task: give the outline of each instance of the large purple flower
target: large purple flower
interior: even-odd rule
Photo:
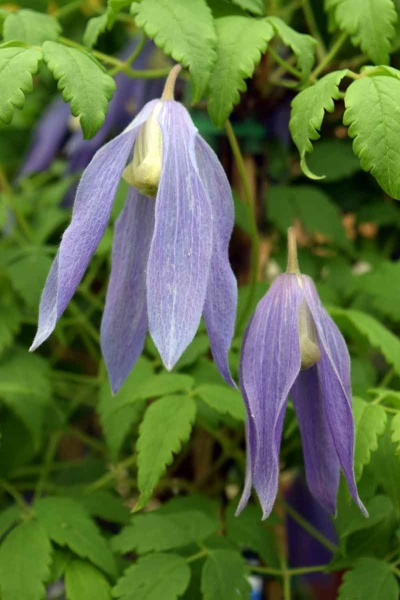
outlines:
[[[178,70],[176,66],[167,81],[162,98],[148,103],[125,131],[99,150],[85,171],[79,184],[70,225],[65,232],[45,286],[40,304],[39,325],[31,350],[37,348],[52,332],[74,293],[107,226],[116,190],[122,176],[131,184],[124,209],[116,224],[111,273],[101,329],[101,345],[114,393],[119,389],[142,351],[148,328],[167,369],[171,369],[193,338],[203,314],[210,339],[214,359],[224,379],[233,385],[228,364],[227,355],[233,334],[237,295],[236,282],[228,260],[228,246],[234,219],[231,191],[225,174],[215,154],[198,133],[186,109],[173,100],[173,87]]]
[[[337,327],[324,309],[311,278],[299,273],[294,232],[290,228],[288,270],[285,274],[278,276],[258,305],[245,334],[240,365],[240,383],[247,410],[247,464],[245,488],[238,508],[238,514],[247,503],[253,484],[261,502],[264,519],[270,514],[277,494],[279,473],[279,452],[286,405],[290,394],[298,418],[302,439],[307,481],[311,493],[329,512],[335,513],[340,470],[343,470],[351,495],[363,512],[366,512],[358,496],[354,473],[354,425],[351,405],[350,360],[345,342]]]

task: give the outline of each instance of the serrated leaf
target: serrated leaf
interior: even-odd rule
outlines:
[[[351,246],[346,234],[341,217],[337,207],[322,189],[311,186],[289,186],[281,185],[270,187],[267,200],[267,216],[278,228],[283,234],[287,233],[287,228],[293,225],[295,220],[300,220],[308,234],[322,234],[329,241],[348,251]]]
[[[264,0],[232,0],[232,3],[240,8],[258,16],[262,16],[265,11],[265,4]]]
[[[130,511],[128,507],[124,505],[123,499],[118,495],[110,491],[104,490],[99,490],[87,495],[77,494],[75,500],[80,503],[90,515],[112,523],[120,524],[124,525],[130,523]]]
[[[105,14],[95,17],[91,18],[87,23],[83,37],[83,43],[90,48],[96,45],[98,39],[100,35],[106,31],[109,21],[109,17],[107,13],[103,13]]]
[[[22,109],[25,102],[25,95],[33,90],[32,76],[37,72],[42,55],[40,51],[34,48],[16,47],[0,48],[0,120],[7,124],[11,123],[14,112],[14,108]]]
[[[215,47],[216,43],[216,36],[211,11],[205,0],[193,0],[189,3],[185,0],[143,0],[139,2],[133,2],[131,10],[138,27],[143,28],[146,34],[168,55],[181,64],[189,69],[193,85],[193,102],[198,102],[205,91],[209,80],[209,76],[216,59]]]
[[[262,515],[260,510],[257,506],[248,505],[245,510],[237,517],[235,513],[237,506],[237,501],[228,507],[226,515],[226,533],[229,539],[239,546],[241,551],[250,550],[256,553],[264,562],[267,566],[279,568],[279,559],[275,537],[273,528],[269,528],[262,520]]]
[[[391,422],[391,438],[393,443],[397,445],[397,449],[396,452],[399,456],[400,452],[400,412],[394,416]]]
[[[356,561],[352,570],[345,573],[343,578],[343,582],[339,590],[338,600],[354,600],[358,599],[379,600],[398,600],[399,594],[399,589],[396,579],[392,573],[390,566],[387,562],[373,558],[362,558]]]
[[[282,40],[285,45],[289,46],[297,57],[298,65],[304,80],[309,76],[315,60],[315,50],[317,42],[314,38],[309,35],[300,33],[296,31],[288,25],[281,19],[277,17],[268,17],[268,21],[273,27],[276,33]]]
[[[356,437],[354,465],[356,480],[358,481],[361,477],[364,466],[370,462],[371,456],[371,452],[376,451],[378,447],[378,437],[384,433],[386,422],[386,413],[382,407],[368,403],[358,398],[353,398],[353,411]]]
[[[179,396],[166,396],[151,405],[147,410],[140,428],[139,438],[137,443],[138,459],[138,487],[141,494],[136,509],[142,508],[146,504],[159,480],[165,472],[166,466],[172,463],[173,455],[179,452],[183,443],[189,439],[196,414],[196,404],[192,398]]]
[[[105,115],[108,109],[108,104],[115,90],[115,82],[91,56],[77,49],[68,47],[55,42],[44,42],[43,47],[44,60],[57,81],[64,100],[70,103],[72,114],[79,118],[85,140],[93,137],[104,123]]]
[[[396,336],[373,317],[370,315],[360,311],[351,309],[343,309],[335,307],[328,310],[334,319],[339,321],[350,334],[355,329],[358,333],[367,338],[372,346],[379,349],[389,364],[391,364],[396,372],[400,375],[400,340]]]
[[[122,387],[116,395],[112,396],[108,382],[101,387],[98,407],[100,419],[107,445],[113,459],[117,458],[126,437],[135,424],[138,423],[143,413],[145,404],[143,399],[137,395],[137,388],[147,380],[154,375],[151,363],[141,356]]]
[[[396,512],[399,513],[400,509],[400,463],[399,458],[396,454],[396,447],[391,438],[391,425],[392,419],[389,415],[385,431],[379,441],[379,445],[377,451],[372,454],[371,461],[371,467],[377,482],[391,499],[394,503]]]
[[[207,557],[202,570],[201,588],[204,600],[231,600],[234,598],[248,599],[250,594],[250,586],[246,578],[248,573],[246,566],[242,557],[239,553],[231,550],[212,550]]]
[[[51,16],[28,9],[23,9],[11,14],[6,18],[3,28],[3,34],[5,42],[16,40],[33,45],[40,45],[47,40],[56,41],[61,31],[61,27],[57,19]]]
[[[349,125],[349,136],[353,138],[353,150],[360,160],[361,167],[366,171],[371,173],[385,192],[394,198],[400,199],[400,150],[398,144],[400,133],[400,122],[398,116],[398,99],[400,92],[400,81],[394,77],[378,76],[374,77],[364,77],[353,82],[346,91],[345,102],[346,109],[343,121],[345,125]]]
[[[103,573],[89,563],[81,560],[71,560],[67,566],[65,576],[65,582],[66,596],[67,600],[111,600],[111,587]]]
[[[339,501],[338,508],[338,514],[335,523],[335,527],[341,539],[346,538],[356,532],[371,528],[380,523],[387,518],[393,513],[393,503],[387,496],[381,495],[377,495],[365,504],[369,517],[366,519],[357,506],[353,503],[349,503],[345,505]]]
[[[327,10],[331,11],[338,26],[341,30],[348,33],[352,38],[353,43],[358,46],[377,64],[387,64],[389,61],[389,54],[391,46],[391,41],[395,35],[395,30],[394,25],[397,20],[397,14],[392,0],[326,0],[326,6]]]
[[[189,584],[190,576],[190,570],[184,558],[173,554],[160,554],[162,553],[140,558],[137,563],[128,568],[113,590],[113,596],[121,600],[161,600],[175,600],[183,594]]]
[[[292,111],[289,126],[293,140],[299,150],[302,170],[309,177],[315,179],[323,178],[323,176],[314,175],[309,169],[306,162],[306,154],[313,151],[312,141],[319,139],[320,135],[319,131],[321,128],[325,111],[332,112],[334,109],[334,100],[338,99],[340,94],[338,86],[347,73],[347,70],[340,70],[329,74],[320,79],[317,83],[302,91],[293,99],[291,106]]]
[[[217,59],[210,76],[208,110],[210,116],[215,125],[222,127],[232,111],[234,105],[240,101],[240,92],[244,92],[247,88],[245,80],[253,75],[254,69],[267,49],[268,43],[274,34],[273,28],[266,20],[237,15],[232,15],[215,19],[215,24],[217,39],[216,49]]]
[[[144,554],[150,552],[159,552],[182,547],[195,543],[200,544],[205,539],[218,531],[219,521],[210,517],[200,511],[190,510],[166,513],[163,509],[136,516],[132,519],[132,524],[124,529],[113,539],[112,546],[114,550],[124,554],[134,550],[139,554]]]
[[[8,532],[19,519],[21,515],[21,510],[18,506],[14,505],[7,508],[0,513],[0,539]]]
[[[50,567],[52,548],[49,540],[43,527],[36,521],[32,519],[17,525],[8,535],[0,548],[0,592],[2,600],[42,600],[45,595],[45,588],[44,584],[50,573]]]
[[[380,313],[387,316],[396,321],[400,321],[400,305],[399,301],[400,295],[400,261],[394,262],[387,261],[378,264],[368,273],[361,275],[357,278],[357,290],[361,291],[370,297],[372,307]]]
[[[324,183],[328,183],[342,180],[351,176],[360,170],[360,165],[352,149],[352,145],[350,141],[334,139],[326,139],[319,142],[315,145],[313,153],[308,158],[308,163],[312,172],[317,173],[325,173]]]
[[[199,396],[213,409],[222,414],[228,414],[238,421],[245,421],[245,411],[244,404],[240,392],[223,385],[206,384],[198,387],[196,391]]]
[[[115,564],[113,556],[105,540],[101,535],[97,527],[83,508],[79,503],[69,498],[55,497],[46,497],[38,500],[35,504],[35,511],[38,519],[43,526],[51,540],[61,546],[66,546],[81,558],[87,558],[94,564],[112,576],[115,576]]]

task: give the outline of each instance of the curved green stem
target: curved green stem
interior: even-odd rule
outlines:
[[[306,531],[313,537],[322,545],[334,554],[337,552],[337,546],[333,543],[320,532],[299,513],[290,505],[286,501],[280,500],[285,509],[288,514]]]
[[[333,45],[328,53],[319,64],[312,72],[310,75],[309,80],[311,83],[315,82],[321,73],[329,66],[332,61],[336,56],[346,41],[348,37],[348,33],[343,32],[339,36]]]
[[[290,73],[297,78],[301,80],[302,76],[301,72],[284,59],[271,47],[269,47],[268,52],[275,61],[276,62],[283,67],[286,71]]]
[[[325,44],[321,34],[318,27],[314,14],[310,0],[302,0],[302,7],[306,23],[309,30],[311,34],[318,43],[317,48],[317,53],[319,60],[323,60],[327,52]]]
[[[147,37],[143,31],[141,39],[131,54],[124,62],[125,66],[130,69],[130,65],[135,61],[142,51],[145,45]],[[121,68],[116,66],[108,72],[113,77],[116,73],[120,72]]]
[[[246,204],[249,209],[252,248],[251,263],[251,270],[250,289],[246,304],[241,315],[239,315],[237,326],[237,330],[240,330],[248,315],[248,313],[252,305],[256,289],[259,263],[259,239],[254,198],[252,196],[247,176],[243,157],[238,142],[231,124],[228,119],[225,125],[228,138],[241,181]]]

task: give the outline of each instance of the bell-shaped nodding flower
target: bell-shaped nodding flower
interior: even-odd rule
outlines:
[[[234,220],[233,200],[226,176],[214,152],[199,135],[186,109],[173,99],[174,84],[180,69],[178,64],[170,72],[161,99],[149,102],[125,130],[97,152],[83,174],[77,190],[71,222],[64,234],[41,297],[38,332],[30,350],[36,349],[51,334],[77,288],[106,229],[116,191],[122,176],[130,185],[125,206],[116,223],[112,259],[112,267],[101,328],[101,345],[114,393],[120,388],[142,351],[148,329],[167,369],[171,369],[194,337],[203,314],[214,359],[222,375],[229,384],[234,385],[230,374],[227,357],[233,334],[237,299],[237,286],[228,258],[228,247]]]
[[[354,473],[354,424],[351,405],[350,360],[345,342],[337,327],[323,307],[311,278],[299,273],[295,235],[292,227],[288,232],[288,268],[286,273],[277,277],[264,297],[259,303],[246,331],[243,343],[240,368],[240,384],[247,411],[246,433],[247,447],[247,462],[245,486],[237,513],[241,512],[247,503],[253,485],[260,500],[264,519],[270,514],[277,494],[279,474],[279,452],[286,406],[290,394],[298,419],[302,440],[307,482],[312,495],[330,512],[335,514],[340,472],[342,468],[352,497],[366,515],[366,511],[358,496]]]

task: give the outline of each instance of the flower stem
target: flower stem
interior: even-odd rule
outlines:
[[[295,274],[299,275],[300,273],[298,261],[297,250],[297,246],[296,235],[294,227],[289,227],[287,233],[288,241],[287,264],[287,268],[286,272],[290,274]]]
[[[37,484],[35,492],[35,499],[39,498],[43,493],[45,489],[46,483],[47,478],[52,469],[52,465],[57,449],[62,433],[61,431],[55,431],[50,437],[49,443],[44,458],[44,460],[39,478]]]
[[[291,65],[284,59],[271,47],[269,47],[268,52],[275,61],[276,62],[283,67],[286,71],[290,73],[298,79],[302,79],[302,75],[301,72]]]
[[[141,38],[139,42],[129,57],[123,63],[126,67],[130,69],[130,65],[136,60],[142,51],[145,45],[147,37],[143,31]],[[109,71],[109,75],[113,76],[121,71],[121,67],[115,67]]]
[[[337,552],[337,546],[327,538],[320,532],[299,513],[291,506],[285,500],[281,499],[281,501],[288,515],[294,520],[306,531],[313,537],[322,545],[334,554]]]
[[[8,482],[4,481],[0,481],[0,488],[1,488],[10,496],[14,499],[16,503],[22,510],[26,510],[28,506],[28,505],[23,497],[13,485]]]
[[[256,217],[255,202],[251,192],[246,172],[245,165],[236,136],[229,120],[227,120],[225,125],[228,138],[242,184],[246,204],[249,210],[250,218],[250,224],[252,248],[251,263],[251,271],[250,288],[246,304],[241,315],[239,317],[237,325],[239,331],[246,320],[249,311],[252,305],[256,289],[259,263],[259,237]]]
[[[163,100],[174,100],[174,91],[177,78],[182,68],[180,64],[176,64],[170,71],[167,78],[161,98]]]
[[[190,563],[205,557],[208,555],[208,551],[207,549],[203,549],[198,552],[190,556],[185,559],[187,563]]]
[[[314,83],[322,72],[329,66],[332,61],[336,56],[346,41],[348,37],[347,33],[343,32],[337,39],[333,45],[328,53],[315,69],[311,72],[309,79],[310,83]]]
[[[321,34],[318,27],[314,14],[310,0],[302,0],[302,7],[306,23],[309,30],[311,34],[318,43],[317,48],[317,53],[320,60],[323,60],[327,52],[325,44]]]

